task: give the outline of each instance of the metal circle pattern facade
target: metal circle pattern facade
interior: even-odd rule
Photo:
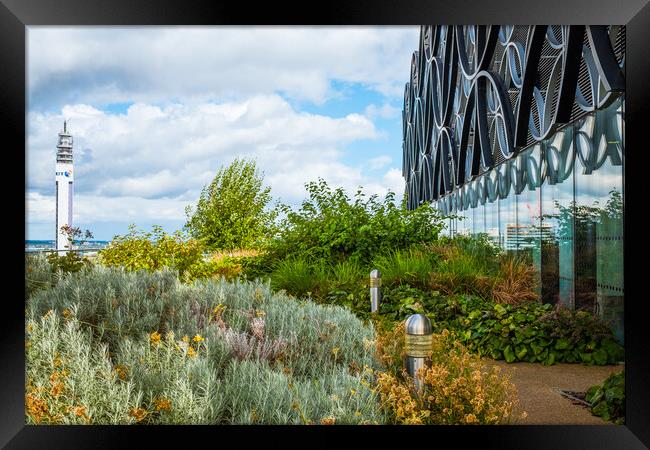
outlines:
[[[528,183],[539,184],[544,178],[561,179],[565,171],[561,165],[570,163],[559,148],[545,151],[545,161],[520,163],[514,157],[523,149],[548,138],[565,124],[572,122],[595,110],[607,107],[624,92],[625,26],[421,26],[419,49],[412,54],[409,81],[405,86],[403,112],[403,176],[406,182],[407,205],[411,210],[425,202],[437,202],[442,210],[464,209],[495,200],[510,191],[521,192]],[[580,148],[578,154],[581,160],[598,159],[593,150]],[[478,180],[479,175],[503,163],[507,163],[487,179]],[[544,165],[543,177],[528,175],[535,172],[534,164]]]

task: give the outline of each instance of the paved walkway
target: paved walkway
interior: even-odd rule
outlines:
[[[593,366],[588,366],[580,364],[556,364],[552,366],[522,362],[510,363],[485,359],[485,363],[501,367],[502,371],[511,374],[511,379],[518,389],[519,395],[519,406],[515,412],[515,416],[520,416],[522,411],[526,411],[528,415],[525,419],[518,419],[513,423],[520,424],[588,424],[601,425],[612,424],[592,415],[587,408],[572,403],[572,401],[560,395],[556,390],[583,392],[593,385],[602,383],[609,374],[623,370],[625,365]]]

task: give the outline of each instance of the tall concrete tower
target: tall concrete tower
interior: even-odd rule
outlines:
[[[67,132],[67,123],[64,121],[63,131],[59,133],[57,149],[56,170],[56,239],[55,246],[57,250],[62,250],[71,249],[71,244],[66,234],[61,232],[61,227],[67,225],[72,227],[73,207],[73,156],[72,152],[73,142],[72,136]]]

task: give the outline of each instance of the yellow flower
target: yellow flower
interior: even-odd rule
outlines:
[[[186,334],[184,337],[183,335],[182,341],[186,343],[189,343],[189,338]]]
[[[338,353],[340,350],[340,348],[338,347],[333,347],[331,351],[334,356],[337,357]]]
[[[351,388],[350,391],[351,395],[354,395],[352,396],[356,395],[356,390]]]
[[[194,336],[192,340],[196,343],[198,343],[205,340],[204,339],[204,338],[197,334],[197,335]]]
[[[191,347],[189,347],[187,352],[188,356],[193,357],[197,356],[196,355],[196,351]]]
[[[156,332],[152,332],[150,336],[150,342],[153,344],[157,344],[160,342],[161,338],[161,337],[160,333]]]
[[[65,319],[68,319],[72,316],[72,312],[67,308],[65,308],[62,313],[62,314]]]

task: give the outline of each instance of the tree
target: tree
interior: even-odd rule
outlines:
[[[185,228],[191,236],[200,241],[208,249],[221,249],[252,248],[260,245],[266,236],[272,232],[277,209],[269,210],[266,205],[271,201],[270,187],[263,187],[263,176],[258,173],[255,161],[237,158],[227,168],[221,167],[211,183],[202,190],[199,200],[195,208],[186,207],[187,222]]]

